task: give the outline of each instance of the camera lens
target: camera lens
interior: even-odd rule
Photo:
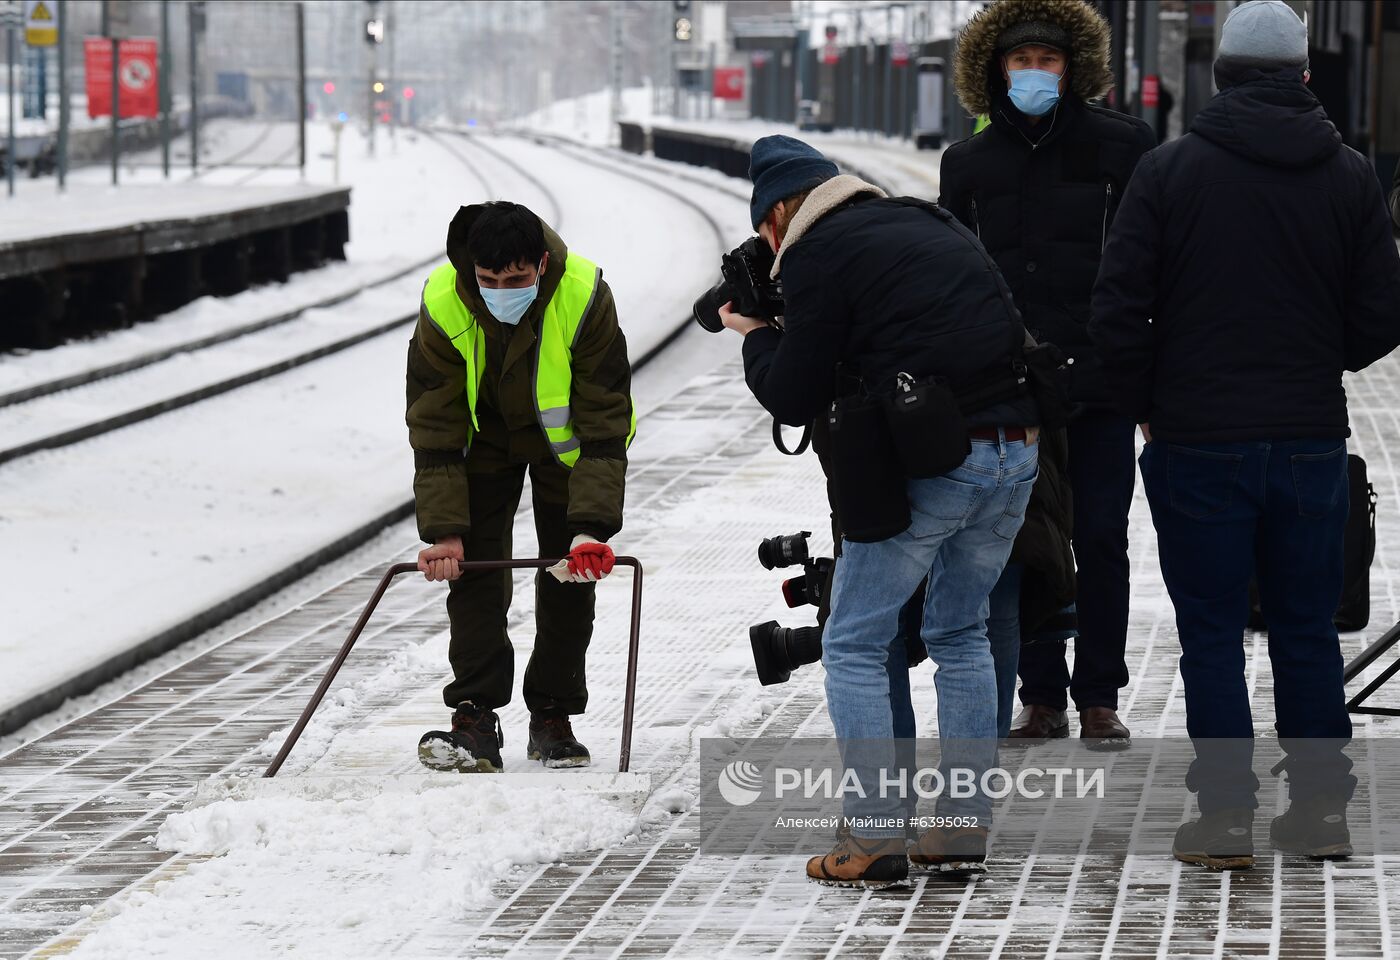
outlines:
[[[734,298],[732,292],[726,281],[721,281],[701,295],[693,304],[693,316],[698,325],[708,332],[716,333],[724,329],[718,313],[720,307]]]
[[[821,660],[823,628],[819,626],[792,628],[781,627],[775,620],[750,627],[750,640],[756,668],[761,684],[770,685],[787,682],[793,669]]]
[[[796,534],[780,536],[764,539],[760,544],[758,550],[758,560],[764,568],[770,570],[799,564],[808,560],[809,556],[807,539],[810,535],[810,531],[802,531]]]

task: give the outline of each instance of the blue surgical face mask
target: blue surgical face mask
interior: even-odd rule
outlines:
[[[1009,71],[1010,82],[1008,94],[1013,104],[1020,112],[1029,116],[1042,116],[1051,111],[1060,99],[1059,86],[1061,76],[1047,71],[1031,68]]]
[[[485,303],[493,316],[503,324],[513,326],[518,324],[538,295],[539,283],[539,275],[536,282],[528,287],[518,288],[480,288],[480,292]],[[539,273],[542,275],[542,263]]]

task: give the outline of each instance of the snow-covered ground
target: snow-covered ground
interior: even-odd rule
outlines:
[[[406,329],[260,384],[71,447],[27,457],[0,469],[0,574],[10,586],[0,604],[0,661],[6,673],[0,709],[24,701],[250,585],[410,498],[411,470],[402,421],[402,368]],[[507,137],[490,140],[506,163],[464,141],[456,142],[497,191],[548,213],[549,200],[519,169],[534,173],[557,198],[565,241],[603,265],[634,357],[648,350],[685,320],[693,297],[714,279],[721,244],[698,213],[646,185],[645,178],[579,164],[546,147]],[[337,280],[349,271],[386,271],[441,249],[446,225],[458,203],[488,199],[478,179],[437,140],[401,130],[395,145],[381,137],[378,159],[370,161],[355,133],[347,128],[342,145],[342,177],[353,184],[351,264],[330,270]],[[114,344],[148,343],[203,330],[277,302],[292,303],[327,288],[328,278],[316,272],[226,301],[202,300],[163,321],[124,332]],[[415,275],[253,339],[289,349],[319,329],[361,326],[414,310],[422,281]],[[116,404],[86,390],[0,410],[0,429],[42,432]],[[98,342],[3,359],[0,384],[32,382],[29,362],[49,377],[104,354]],[[167,367],[191,378],[202,365],[247,363],[252,348],[236,341],[220,349],[218,360],[177,356]],[[743,201],[712,190],[704,201],[728,223],[728,245],[745,232]],[[101,396],[136,396],[136,382],[160,384],[160,374],[147,370],[113,379]],[[329,180],[329,160],[318,151],[313,176]],[[315,128],[319,148],[330,140],[326,128]],[[270,171],[267,180],[296,176],[288,171]]]
[[[633,769],[650,775],[654,792],[638,818],[568,788],[568,772],[544,795],[510,780],[515,771],[539,769],[524,758],[524,711],[517,701],[504,710],[506,774],[428,793],[395,788],[377,797],[369,777],[413,771],[416,736],[446,719],[439,696],[447,644],[442,631],[408,641],[384,670],[342,682],[313,722],[283,777],[352,776],[366,780],[360,797],[306,799],[269,796],[190,809],[151,821],[149,845],[175,857],[117,897],[88,903],[85,919],[43,953],[88,958],[349,958],[389,956],[956,957],[1390,957],[1396,934],[1394,858],[1362,855],[1342,864],[1319,864],[1266,851],[1256,826],[1260,865],[1249,874],[1214,874],[1151,853],[1129,856],[1088,845],[1081,856],[1027,855],[1015,840],[994,847],[989,875],[974,884],[917,876],[907,889],[879,893],[830,890],[806,882],[800,857],[708,856],[696,852],[706,825],[692,809],[700,787],[695,748],[703,737],[830,736],[819,665],[803,668],[783,687],[759,688],[744,639],[746,625],[770,618],[798,624],[811,611],[786,611],[776,588],[782,574],[761,572],[751,551],[758,536],[818,526],[826,504],[814,458],[784,459],[769,447],[766,422],[740,380],[735,339],[694,333],[690,343],[729,351],[731,359],[658,408],[635,444],[634,497],[622,543],[646,562],[648,573]],[[1132,514],[1132,619],[1123,712],[1140,738],[1183,734],[1184,703],[1175,667],[1172,613],[1161,583],[1145,501],[1139,492]],[[599,618],[590,655],[590,709],[575,725],[603,769],[617,747],[627,583],[613,580],[599,587]],[[1355,383],[1358,451],[1382,463],[1379,445],[1396,429],[1383,411],[1400,389],[1400,366],[1390,362]],[[1247,675],[1262,731],[1272,719],[1266,636],[1246,637]],[[417,583],[396,588],[419,597],[375,619],[388,632],[440,613],[441,592]],[[533,589],[520,578],[512,612],[519,673],[529,652]],[[935,732],[931,668],[912,674],[921,734]],[[1385,554],[1378,559],[1373,594],[1383,621],[1394,604],[1396,582]],[[75,803],[91,792],[119,811],[131,802],[119,786],[83,781],[74,769]],[[246,705],[211,687],[202,693],[225,721],[256,723]],[[1385,736],[1397,721],[1358,717],[1358,735]],[[1260,822],[1283,802],[1278,782],[1266,779]],[[280,739],[279,729],[242,766],[252,773]],[[178,672],[168,680],[177,696],[201,696]],[[532,548],[528,515],[516,523],[521,553]],[[1394,543],[1400,520],[1384,516],[1380,543]],[[1357,800],[1386,810],[1394,799],[1369,793]],[[1385,497],[1396,496],[1396,477],[1377,474]],[[62,896],[82,901],[81,872]],[[174,807],[174,792],[150,801]],[[170,744],[198,732],[168,733]],[[229,748],[215,762],[236,762]],[[1347,637],[1349,654],[1364,641]]]

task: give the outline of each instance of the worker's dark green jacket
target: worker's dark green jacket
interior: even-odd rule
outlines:
[[[456,293],[479,327],[484,351],[474,410],[468,402],[466,359],[424,306],[408,354],[406,419],[415,459],[414,488],[420,537],[429,543],[451,534],[469,535],[470,475],[521,463],[570,465],[560,461],[541,422],[536,393],[540,329],[543,312],[558,289],[569,254],[564,242],[545,224],[544,229],[549,258],[537,298],[516,328],[501,325],[490,314],[481,297],[465,238],[481,206],[462,207],[450,225],[446,252],[456,272]],[[573,436],[580,446],[568,482],[568,522],[571,533],[585,533],[605,541],[621,528],[627,443],[634,428],[629,362],[611,291],[600,277],[570,351],[571,384],[568,404]]]

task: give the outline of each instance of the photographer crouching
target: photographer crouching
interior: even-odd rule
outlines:
[[[886,194],[856,177],[840,175],[832,162],[806,144],[784,135],[757,140],[751,152],[752,223],[776,255],[771,275],[783,283],[783,327],[721,308],[723,325],[743,335],[746,380],[755,397],[781,423],[799,427],[825,416],[831,443],[831,478],[846,540],[835,577],[822,651],[829,711],[845,762],[867,786],[865,799],[847,798],[845,814],[852,826],[829,854],[808,861],[808,877],[836,885],[883,886],[906,880],[909,862],[938,870],[984,862],[991,803],[988,797],[938,798],[938,818],[970,826],[929,829],[906,854],[901,798],[876,796],[880,769],[895,769],[888,664],[901,610],[922,579],[929,578],[920,634],[936,670],[942,762],[980,771],[994,762],[997,731],[997,683],[986,631],[988,598],[1008,559],[1036,480],[1039,407],[1030,389],[1024,328],[1000,274],[972,234],[934,204]]]

